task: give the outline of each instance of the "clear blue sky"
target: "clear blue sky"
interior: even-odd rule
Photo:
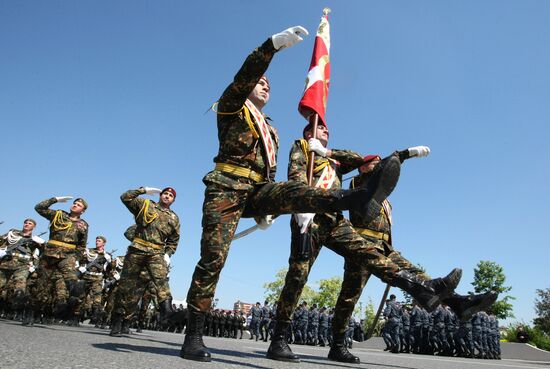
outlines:
[[[469,292],[475,265],[481,260],[492,260],[503,266],[513,295],[516,318],[529,322],[534,316],[535,289],[548,287],[549,242],[544,230],[549,228],[548,149],[550,106],[550,54],[549,1],[536,1],[299,1],[257,2],[258,1],[185,1],[4,1],[0,7],[0,122],[2,131],[0,197],[0,233],[19,226],[26,217],[36,217],[39,232],[47,229],[47,222],[32,210],[36,203],[51,196],[69,195],[86,197],[90,206],[84,218],[90,223],[90,247],[96,234],[108,237],[107,247],[123,254],[128,244],[122,233],[133,219],[118,198],[123,191],[141,186],[175,187],[179,194],[173,207],[182,221],[181,242],[172,263],[171,286],[175,298],[184,299],[199,252],[201,210],[204,187],[200,179],[211,169],[218,146],[214,113],[203,113],[219,96],[250,51],[274,33],[294,25],[303,25],[312,33],[303,43],[277,54],[268,70],[273,96],[265,111],[272,116],[281,138],[278,180],[285,180],[289,145],[300,135],[305,122],[296,110],[311,57],[313,36],[324,6],[331,6],[331,82],[327,119],[331,133],[330,147],[384,155],[413,145],[429,145],[433,153],[427,158],[405,162],[397,190],[390,196],[394,206],[394,244],[410,259],[425,266],[432,276],[441,276],[457,265],[465,269],[459,292]],[[272,228],[234,242],[217,290],[220,307],[230,308],[236,299],[252,302],[263,299],[263,283],[272,280],[276,271],[286,266],[289,252],[289,217],[280,217]],[[311,274],[309,282],[342,274],[343,259],[324,249]],[[360,301],[379,300],[384,285],[372,277]],[[242,220],[240,229],[253,225],[252,220]]]

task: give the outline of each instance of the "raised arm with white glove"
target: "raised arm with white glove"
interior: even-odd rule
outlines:
[[[314,213],[299,213],[294,215],[300,229],[300,233],[304,233],[308,230],[307,229],[312,222],[315,215]]]
[[[300,26],[294,26],[272,36],[271,37],[274,46],[276,50],[281,50],[281,49],[290,47],[304,40],[301,36],[302,35],[306,36],[310,33],[304,27]]]
[[[323,146],[323,145],[318,139],[314,138],[310,138],[308,141],[309,150],[314,152],[322,157],[326,157],[329,153],[330,150]]]
[[[143,187],[144,190],[147,195],[149,195],[160,194],[162,190],[157,188],[151,187]]]
[[[169,255],[165,253],[164,256],[164,260],[166,264],[167,267],[170,266],[171,260]]]
[[[60,197],[55,197],[56,201],[60,203],[63,203],[68,201],[74,198],[71,196],[58,196]]]
[[[264,230],[268,229],[275,221],[275,220],[272,215],[266,215],[268,216],[254,218],[257,224],[259,229]]]
[[[417,157],[419,158],[428,156],[430,153],[430,148],[426,146],[416,146],[400,151],[398,151],[397,154],[401,162],[405,161],[404,160],[412,158]]]

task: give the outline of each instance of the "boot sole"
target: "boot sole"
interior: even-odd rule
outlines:
[[[273,359],[272,360],[288,362],[299,363],[300,361],[300,359],[299,358],[295,359],[289,358],[285,358],[272,355],[269,353],[265,356],[269,359]]]
[[[371,198],[367,203],[365,211],[368,218],[373,219],[377,217],[382,206],[382,202],[392,193],[397,184],[400,174],[400,163],[398,158],[391,156],[384,165],[377,181],[376,185],[376,189]]]
[[[181,354],[180,353],[180,357],[184,359],[195,361],[204,362],[209,362],[213,359],[210,357],[199,357],[191,355]]]
[[[339,360],[335,358],[328,357],[329,360],[337,362],[347,363],[354,364],[358,364],[360,363],[360,359],[351,361],[352,360]]]

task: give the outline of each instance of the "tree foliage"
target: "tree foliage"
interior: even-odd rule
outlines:
[[[274,302],[278,300],[285,283],[285,278],[288,270],[285,268],[280,270],[276,273],[275,280],[271,282],[266,282],[263,286],[265,290],[264,296],[267,301]],[[303,290],[301,295],[301,299],[311,304],[314,300],[316,294],[310,287],[306,285]]]
[[[550,288],[543,289],[545,290],[539,289],[536,290],[538,297],[535,301],[535,310],[537,317],[533,320],[535,327],[550,336]]]
[[[514,297],[506,294],[513,288],[510,286],[505,286],[506,277],[502,266],[492,261],[480,261],[474,270],[474,281],[471,283],[474,288],[474,293],[483,293],[491,291],[498,293],[501,298],[495,302],[491,308],[495,316],[500,319],[505,319],[514,317],[513,312],[513,305],[509,302],[516,299]]]
[[[336,302],[341,289],[342,281],[342,277],[333,277],[328,279],[322,279],[318,282],[319,284],[319,288],[314,297],[313,303],[315,303],[320,307],[324,306],[327,307],[332,307],[336,305]]]

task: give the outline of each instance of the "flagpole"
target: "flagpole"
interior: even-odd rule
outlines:
[[[312,187],[313,177],[313,172],[315,156],[315,152],[310,150],[309,155],[308,166],[307,171],[308,185]],[[317,138],[317,133],[318,119],[319,117],[317,113],[313,113],[309,118],[309,123],[312,127],[313,138]]]

